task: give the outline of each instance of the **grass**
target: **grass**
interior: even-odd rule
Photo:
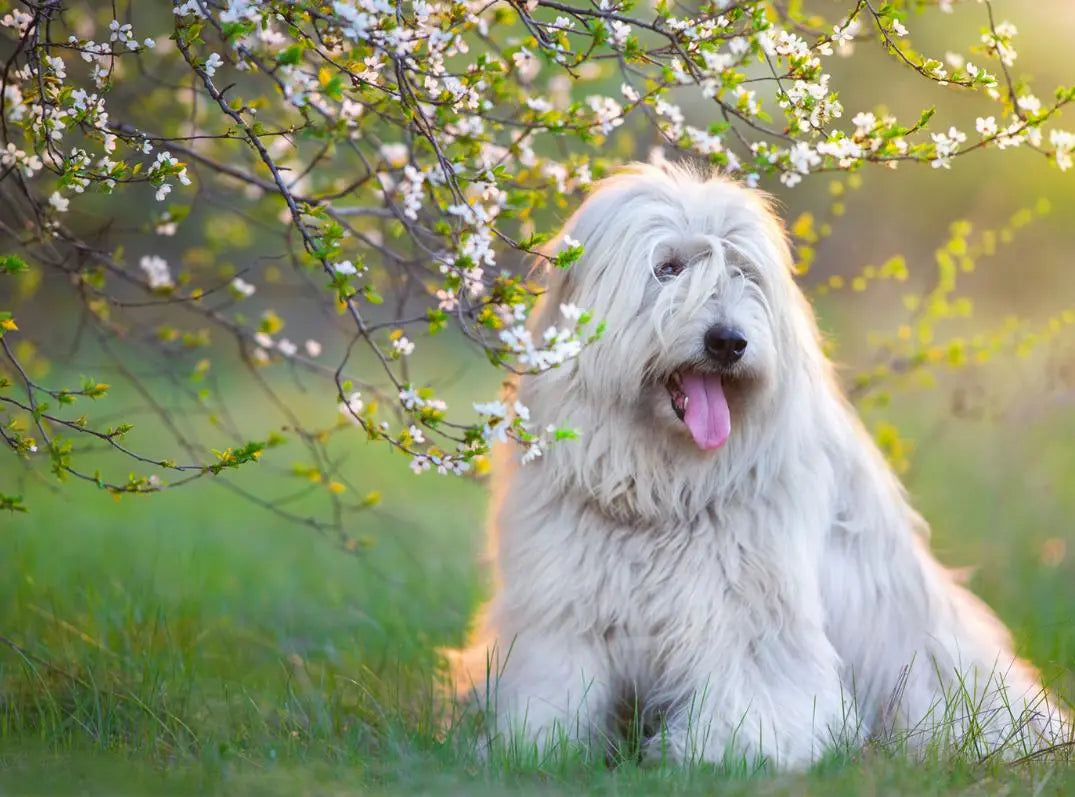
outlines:
[[[359,556],[344,553],[329,541],[266,513],[209,482],[148,498],[112,499],[89,486],[71,485],[63,494],[32,486],[25,491],[31,514],[0,517],[0,635],[14,645],[0,643],[0,793],[352,794],[437,792],[494,793],[517,789],[539,793],[649,794],[654,793],[827,794],[1073,793],[1075,769],[1046,761],[1022,765],[946,759],[914,765],[885,749],[825,760],[808,773],[782,777],[741,768],[644,769],[630,763],[615,767],[566,755],[545,760],[522,756],[481,765],[454,739],[438,742],[429,708],[435,646],[458,643],[483,589],[477,562],[485,499],[481,485],[425,475],[420,502],[412,498],[414,479],[401,459],[371,446],[358,449],[353,477],[384,492],[383,507],[358,516],[354,532],[373,541]],[[916,501],[935,525],[935,547],[950,564],[981,563],[971,582],[1015,631],[1018,645],[1068,697],[1075,693],[1075,540],[1069,518],[1075,515],[1075,453],[1062,443],[1073,436],[1053,419],[1016,430],[946,423],[943,439],[922,432],[910,482]],[[252,477],[265,495],[286,488],[283,479],[257,471]],[[924,418],[910,418],[905,429],[930,429]]]

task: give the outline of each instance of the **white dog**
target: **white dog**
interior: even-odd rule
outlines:
[[[899,734],[913,750],[938,742],[981,754],[1035,751],[1070,738],[1071,727],[1028,663],[1015,658],[1009,635],[997,618],[928,553],[926,526],[840,390],[821,349],[813,312],[793,280],[786,238],[764,195],[718,177],[638,165],[602,183],[564,228],[585,247],[579,265],[553,274],[535,329],[558,323],[561,303],[576,303],[607,323],[606,333],[569,365],[519,380],[519,397],[539,424],[568,424],[583,430],[582,440],[556,445],[539,462],[519,467],[502,451],[491,524],[496,589],[469,648],[449,655],[457,695],[481,706],[495,738],[520,738],[544,748],[563,741],[595,747],[616,738],[625,711],[638,710],[647,756],[714,761],[737,755],[787,768],[808,765],[830,747]]]

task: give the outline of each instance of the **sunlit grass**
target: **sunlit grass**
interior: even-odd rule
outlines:
[[[349,476],[384,495],[382,505],[355,516],[351,531],[370,546],[351,555],[327,538],[262,511],[209,481],[152,497],[129,496],[117,501],[89,485],[73,485],[60,494],[26,482],[30,514],[1,517],[0,633],[19,649],[0,644],[0,788],[48,793],[73,791],[259,794],[324,790],[332,793],[442,791],[492,794],[515,788],[555,793],[703,793],[719,788],[722,793],[945,793],[970,787],[1056,794],[1075,787],[1070,768],[1044,762],[1016,766],[967,756],[910,764],[895,750],[873,749],[829,757],[806,775],[780,776],[747,768],[640,768],[630,755],[615,763],[570,752],[552,757],[520,754],[479,762],[465,733],[438,738],[431,696],[436,647],[457,644],[483,589],[478,562],[485,498],[482,486],[430,474],[415,478],[402,458],[361,442],[356,431]],[[901,427],[918,442],[909,481],[917,503],[934,523],[934,546],[951,565],[981,564],[970,581],[1012,627],[1019,647],[1065,695],[1075,693],[1075,552],[1058,550],[1072,544],[1070,521],[1075,509],[1075,458],[1055,422],[1013,430],[951,421],[939,440],[925,418],[915,416]],[[273,469],[272,452],[242,477],[268,496],[289,488],[290,478]]]

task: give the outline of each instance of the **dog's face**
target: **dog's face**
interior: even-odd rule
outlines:
[[[637,422],[656,424],[684,443],[706,451],[718,449],[762,408],[779,387],[785,361],[811,335],[802,317],[804,304],[790,277],[790,258],[781,228],[762,195],[722,178],[701,178],[686,171],[640,167],[600,184],[565,230],[585,247],[581,262],[563,277],[552,295],[586,308],[607,325],[603,338],[583,352],[577,376],[588,397],[607,401],[613,396],[638,414]]]

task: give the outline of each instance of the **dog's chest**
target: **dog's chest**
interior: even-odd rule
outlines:
[[[609,658],[622,679],[640,689],[674,678],[676,667],[692,666],[687,650],[727,651],[755,646],[761,629],[781,627],[793,622],[801,602],[800,567],[790,557],[756,545],[762,535],[750,525],[753,517],[727,516],[728,523],[710,518],[681,529],[667,529],[660,533],[646,533],[636,529],[619,529],[607,537],[602,578],[594,584],[593,599],[583,611],[594,611],[595,630],[602,636]]]
[[[732,612],[740,612],[749,607],[765,611],[770,599],[782,593],[780,563],[764,560],[763,555],[741,541],[752,536],[748,518],[733,518],[727,524],[705,518],[682,528],[654,530],[620,529],[608,536],[602,583],[596,586],[595,602],[607,624],[617,633],[633,638],[652,639],[659,645],[669,633],[692,628],[697,632],[707,629],[711,631]]]

